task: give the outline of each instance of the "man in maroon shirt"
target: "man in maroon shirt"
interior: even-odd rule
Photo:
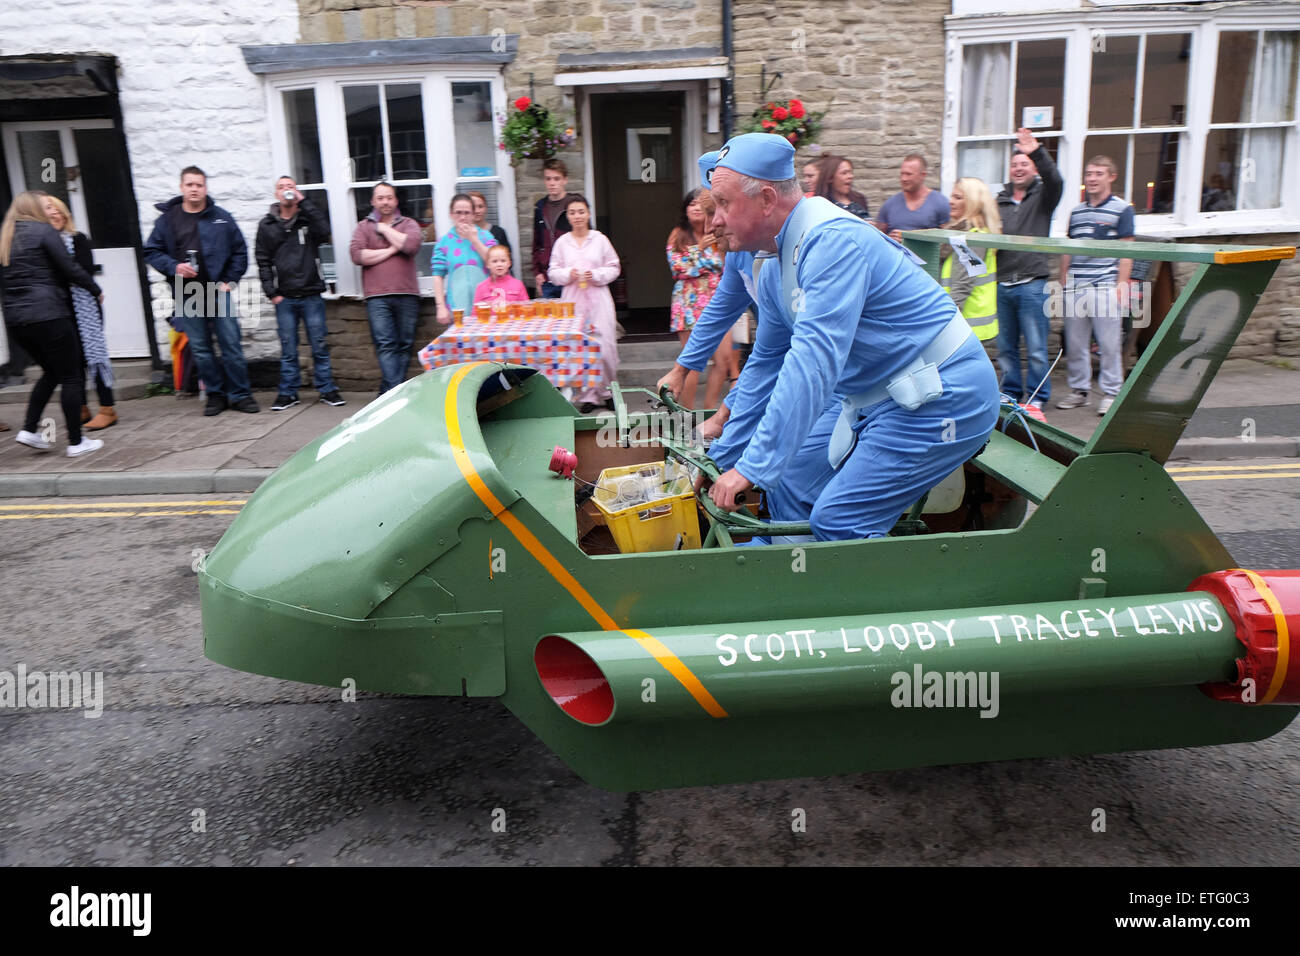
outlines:
[[[381,182],[374,187],[371,200],[372,212],[356,226],[350,245],[351,260],[362,267],[362,283],[369,323],[382,377],[380,395],[402,383],[409,365],[419,311],[420,295],[415,258],[421,247],[421,231],[417,222],[400,214],[395,189],[390,183]]]

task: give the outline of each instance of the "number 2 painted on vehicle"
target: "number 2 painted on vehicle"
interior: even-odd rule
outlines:
[[[1182,331],[1181,341],[1188,343],[1159,374],[1147,393],[1150,402],[1157,404],[1178,404],[1192,399],[1212,366],[1210,360],[1203,357],[1224,342],[1236,324],[1240,311],[1240,296],[1230,289],[1220,289],[1209,293],[1196,302],[1188,315]]]

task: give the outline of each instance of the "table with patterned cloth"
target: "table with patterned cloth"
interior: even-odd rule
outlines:
[[[557,389],[585,389],[600,383],[602,372],[599,342],[583,333],[584,321],[581,317],[521,319],[492,322],[479,322],[467,317],[462,324],[448,326],[442,334],[419,351],[418,358],[425,369],[465,362],[485,360],[529,366],[542,372]]]

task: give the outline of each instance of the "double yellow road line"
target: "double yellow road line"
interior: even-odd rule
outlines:
[[[0,520],[27,520],[63,518],[148,517],[202,515],[236,515],[248,499],[233,500],[156,501],[136,502],[30,504],[0,505]]]
[[[1176,482],[1226,480],[1300,478],[1300,458],[1293,463],[1254,465],[1250,464],[1169,466],[1166,470]]]

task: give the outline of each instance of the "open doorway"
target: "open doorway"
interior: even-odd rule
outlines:
[[[10,187],[14,194],[24,190],[39,190],[60,198],[70,209],[78,230],[86,234],[94,244],[95,280],[105,291],[103,309],[108,352],[112,358],[147,357],[151,355],[149,336],[151,325],[147,320],[141,293],[136,233],[138,213],[114,122],[107,119],[4,123],[0,130]]]
[[[678,220],[685,190],[681,160],[684,92],[592,94],[591,102],[592,143],[599,225],[618,253],[624,269],[614,294],[623,325],[630,337],[669,337],[669,317],[672,283],[665,252],[668,236]]]

